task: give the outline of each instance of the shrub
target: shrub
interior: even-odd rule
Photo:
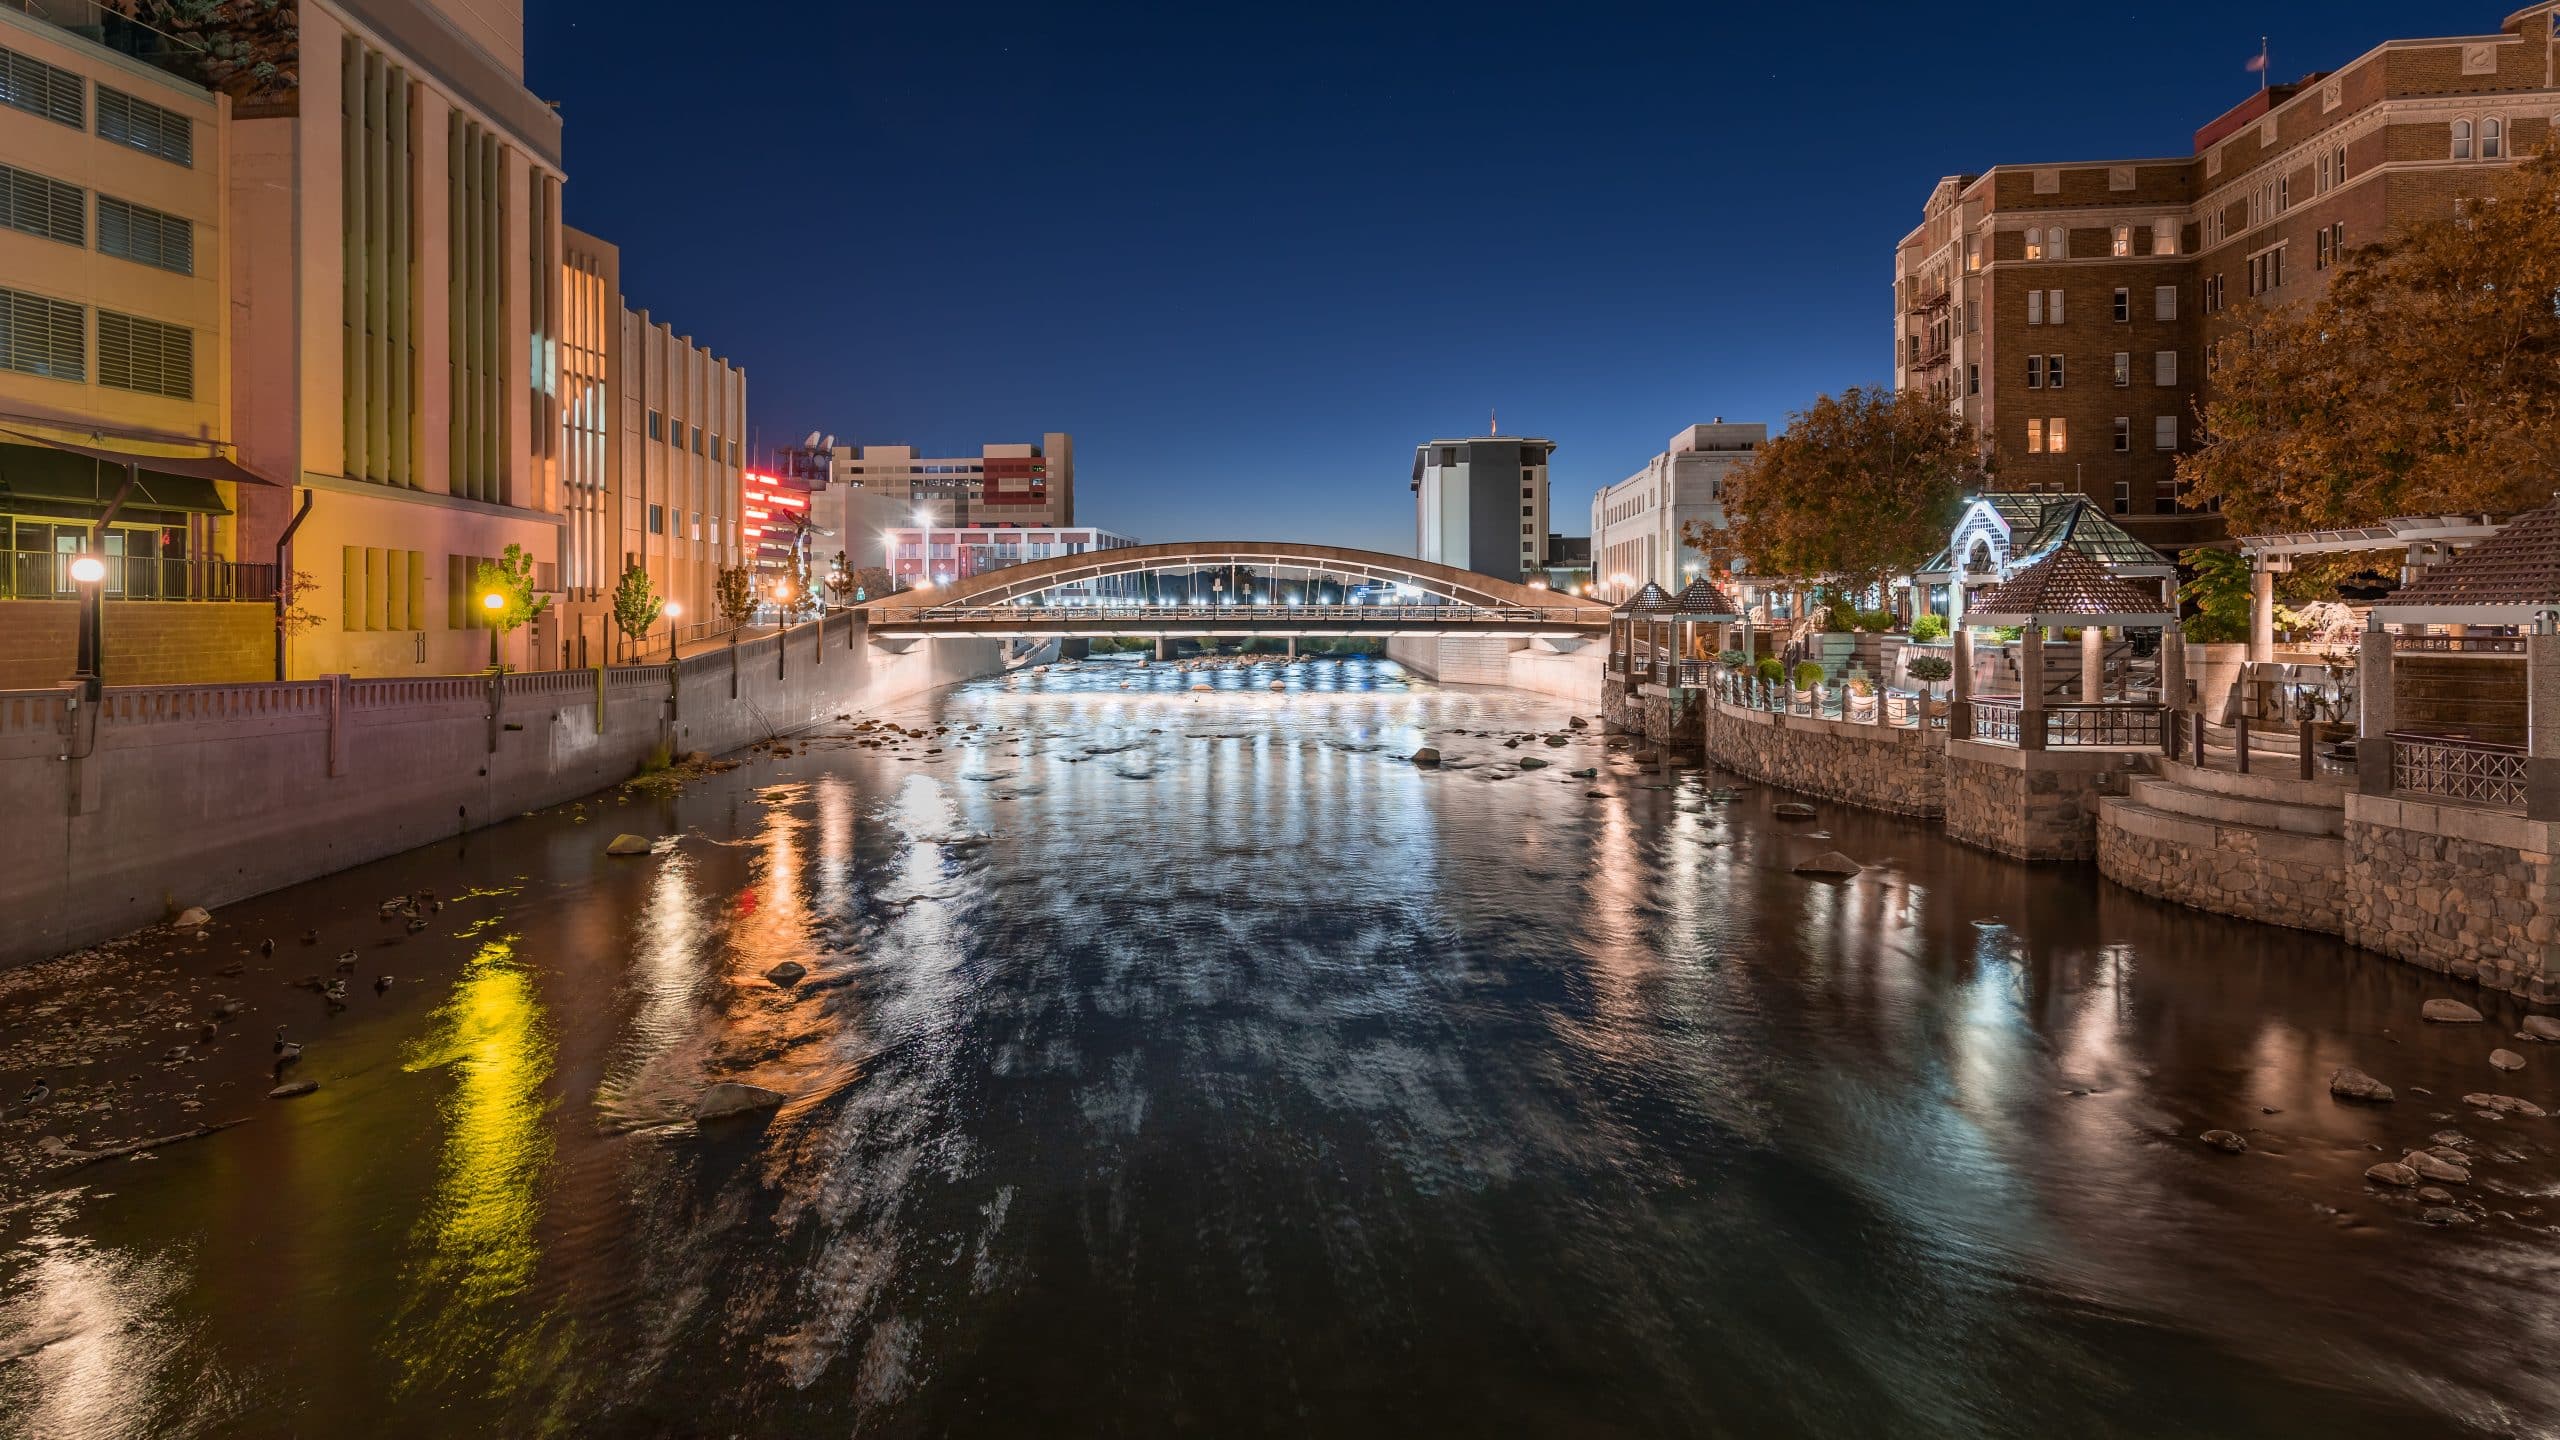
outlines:
[[[1954,670],[1952,664],[1945,656],[1916,656],[1906,663],[1906,671],[1911,677],[1924,683],[1933,685],[1950,679]]]
[[[1876,633],[1889,632],[1894,626],[1897,620],[1889,610],[1860,611],[1857,616],[1859,628]]]
[[[1800,661],[1793,671],[1794,688],[1803,691],[1815,689],[1823,683],[1825,676],[1824,668],[1818,663],[1810,661]]]
[[[1851,694],[1862,698],[1874,695],[1876,687],[1872,680],[1864,676],[1853,676],[1845,684]]]
[[[1743,652],[1737,649],[1729,649],[1722,652],[1718,658],[1720,662],[1727,667],[1739,669],[1749,664],[1749,657]]]
[[[1774,683],[1783,680],[1785,676],[1785,668],[1782,661],[1774,657],[1763,657],[1756,663],[1755,672],[1761,680]]]
[[[1945,638],[1949,632],[1945,618],[1933,612],[1928,612],[1920,615],[1913,620],[1909,630],[1910,638],[1916,642],[1932,642]]]
[[[1861,616],[1850,601],[1845,598],[1835,597],[1826,604],[1824,628],[1835,633],[1844,632],[1859,628]]]

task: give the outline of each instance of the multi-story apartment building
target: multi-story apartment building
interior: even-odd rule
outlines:
[[[573,228],[563,227],[564,315],[561,374],[564,435],[562,458],[561,642],[566,663],[586,664],[615,652],[597,646],[622,637],[611,626],[611,595],[624,569],[639,566],[686,624],[714,619],[717,572],[743,555],[745,378],[742,370],[644,311],[631,310],[620,290],[618,247]]]
[[[887,566],[901,588],[929,588],[948,584],[994,569],[1072,555],[1133,546],[1138,541],[1093,527],[1020,527],[1008,525],[937,526],[909,524],[888,528],[883,539]],[[1118,576],[1047,591],[1048,603],[1073,604],[1101,598],[1128,598],[1142,593],[1144,576]]]
[[[1075,451],[1071,435],[1048,431],[1040,442],[988,444],[977,456],[925,457],[908,445],[835,446],[830,483],[858,485],[877,495],[904,495],[910,511],[926,513],[936,525],[1071,526],[1074,522]]]
[[[1748,460],[1767,442],[1767,426],[1760,423],[1728,423],[1720,416],[1710,423],[1691,426],[1678,434],[1639,472],[1594,494],[1591,512],[1591,568],[1604,596],[1630,594],[1650,580],[1675,593],[1708,562],[1705,553],[1684,543],[1685,529],[1692,523],[1720,531],[1727,524],[1723,503],[1725,478]]]
[[[1410,483],[1416,506],[1417,558],[1520,582],[1542,567],[1548,524],[1549,463],[1556,443],[1542,438],[1491,435],[1478,437],[1437,439],[1416,447]]]
[[[2560,113],[2560,6],[2547,1],[2509,15],[2497,34],[2384,42],[2337,69],[2262,90],[2196,132],[2188,154],[2137,159],[2006,165],[1940,180],[1895,254],[1895,385],[1928,390],[1962,413],[2000,463],[2003,489],[2085,494],[2148,544],[2173,549],[2215,538],[2219,519],[2180,504],[2174,459],[2196,443],[2198,404],[2210,394],[2213,346],[2244,301],[2283,305],[2318,293],[2342,254],[2419,220],[2444,217],[2496,167],[2545,144]]]

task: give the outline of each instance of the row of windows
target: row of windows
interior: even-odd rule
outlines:
[[[2026,421],[2026,447],[2029,454],[2064,454],[2069,452],[2068,426],[2066,417],[2031,418]],[[2178,418],[2174,415],[2154,416],[2154,447],[2156,451],[2175,451],[2178,444]],[[2113,451],[2121,453],[2131,450],[2132,418],[2119,416],[2112,420]]]
[[[186,275],[193,274],[192,223],[185,218],[101,194],[95,197],[97,251]],[[81,187],[0,164],[0,226],[83,248],[89,241],[87,193]]]
[[[193,338],[190,329],[101,309],[97,313],[97,382],[103,386],[180,399],[193,399]],[[23,292],[0,289],[0,369],[77,383],[88,379],[87,306]]]
[[[2065,323],[2065,291],[2058,289],[2027,291],[2027,323],[2031,325],[2059,325]],[[2154,286],[2154,320],[2171,322],[2177,318],[2178,287],[2174,285]],[[2131,293],[2129,287],[2114,287],[2111,297],[2111,318],[2118,323],[2129,322],[2132,310]]]
[[[720,461],[725,453],[725,463],[733,467],[741,464],[741,445],[736,439],[725,440],[715,432],[707,440],[700,425],[689,425],[680,420],[671,420],[656,408],[646,412],[646,434],[651,441],[672,443],[681,450],[689,447],[694,454]]]
[[[2279,244],[2271,249],[2249,258],[2248,293],[2253,296],[2263,294],[2279,287],[2284,283],[2284,262],[2286,245]]]
[[[2037,354],[2027,356],[2026,382],[2029,389],[2064,389],[2067,370],[2063,354]],[[2178,363],[2176,350],[2154,351],[2154,384],[2171,387],[2177,383]],[[2114,387],[2121,388],[2130,386],[2131,358],[2130,352],[2114,352],[2112,373]]]
[[[2450,158],[2457,160],[2495,160],[2504,158],[2506,150],[2506,127],[2503,118],[2492,116],[2478,120],[2476,128],[2473,120],[2466,118],[2456,119],[2452,124]]]
[[[99,138],[184,166],[192,167],[192,122],[182,114],[99,83],[96,92],[94,132]],[[84,103],[84,81],[79,74],[14,51],[0,47],[0,103],[75,128],[87,128],[88,117]]]
[[[2059,225],[2048,227],[2028,227],[2025,231],[2025,260],[2057,260],[2069,258],[2069,228]],[[2179,249],[2179,221],[2174,217],[2160,217],[2151,222],[2151,247],[2148,253],[2154,255],[2176,255]],[[2110,230],[2110,255],[2117,258],[2134,256],[2134,227],[2127,223],[2117,223]],[[1979,256],[1968,241],[1968,269],[1979,269]]]

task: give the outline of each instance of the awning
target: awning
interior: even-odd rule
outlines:
[[[92,512],[102,510],[124,483],[128,464],[138,466],[135,487],[124,503],[127,510],[211,514],[230,514],[214,482],[263,485],[272,483],[220,456],[165,456],[72,443],[0,428],[0,507],[15,502],[46,506],[70,506]]]

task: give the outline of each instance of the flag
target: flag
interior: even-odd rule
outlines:
[[[2267,41],[2262,37],[2261,52],[2247,62],[2244,68],[2246,72],[2262,74],[2266,72],[2268,61]]]

